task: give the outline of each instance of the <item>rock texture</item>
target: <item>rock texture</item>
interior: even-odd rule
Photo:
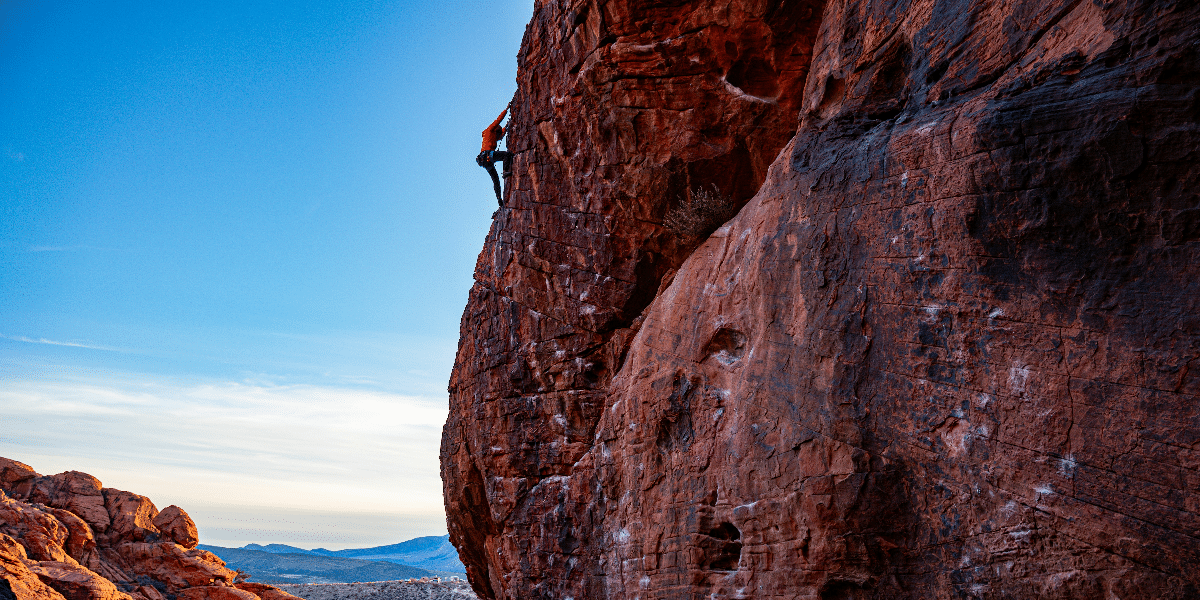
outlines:
[[[1200,238],[1200,8],[1189,2],[1118,0],[894,0],[667,2],[538,0],[521,50],[509,145],[516,153],[513,188],[486,241],[464,318],[441,454],[450,532],[480,598],[1188,598],[1200,592]],[[746,206],[697,248],[681,244],[660,222],[688,189],[712,184]]]
[[[258,600],[287,600],[293,596],[270,586],[240,583],[238,575],[213,554],[197,548],[197,528],[185,511],[173,505],[160,512],[147,497],[102,486],[97,478],[75,471],[43,477],[21,462],[0,458],[0,567],[13,596],[8,596],[0,587],[0,597],[21,600]]]

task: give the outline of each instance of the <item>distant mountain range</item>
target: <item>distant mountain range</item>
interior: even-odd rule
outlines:
[[[226,562],[229,568],[240,569],[250,574],[250,580],[265,583],[320,583],[380,581],[432,576],[464,575],[465,570],[447,536],[427,536],[392,545],[369,548],[331,551],[321,548],[311,550],[280,544],[249,544],[241,548],[229,548],[205,545],[198,547],[212,552]]]

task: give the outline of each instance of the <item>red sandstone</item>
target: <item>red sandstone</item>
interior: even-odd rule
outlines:
[[[936,0],[901,2],[667,2],[538,0],[522,48],[508,145],[515,153],[513,186],[480,254],[450,386],[451,411],[443,435],[442,465],[451,536],[480,598],[1188,598],[1200,592],[1200,212],[1195,182],[1200,180],[1200,7],[1187,2]],[[682,242],[660,224],[689,189],[713,184],[745,206],[697,248]]]
[[[197,549],[197,528],[186,512],[173,505],[160,512],[147,497],[102,486],[100,481],[89,475],[74,471],[43,477],[21,462],[0,458],[0,570],[17,600],[164,600],[164,596],[193,600],[295,600],[294,596],[268,585],[238,583],[236,574],[212,553]]]

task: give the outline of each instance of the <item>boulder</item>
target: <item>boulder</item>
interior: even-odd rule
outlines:
[[[33,480],[41,476],[30,467],[15,460],[0,458],[0,489],[14,497],[23,498],[30,492]]]
[[[105,488],[102,495],[105,507],[111,522],[110,529],[106,534],[112,543],[129,542],[153,542],[159,540],[160,532],[153,523],[159,512],[152,502],[144,496],[120,490]]]
[[[195,548],[198,543],[198,530],[189,515],[182,509],[175,505],[171,505],[164,509],[153,519],[153,524],[164,536],[187,549]]]

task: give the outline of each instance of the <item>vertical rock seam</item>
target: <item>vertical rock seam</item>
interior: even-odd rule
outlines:
[[[1200,91],[1200,7],[1181,1],[830,0],[823,2],[537,2],[521,51],[513,110],[514,186],[484,245],[463,322],[441,448],[449,531],[480,598],[1188,598],[1200,589],[1200,213]],[[661,225],[663,216],[690,189],[712,184],[744,207],[698,247],[682,243]]]

